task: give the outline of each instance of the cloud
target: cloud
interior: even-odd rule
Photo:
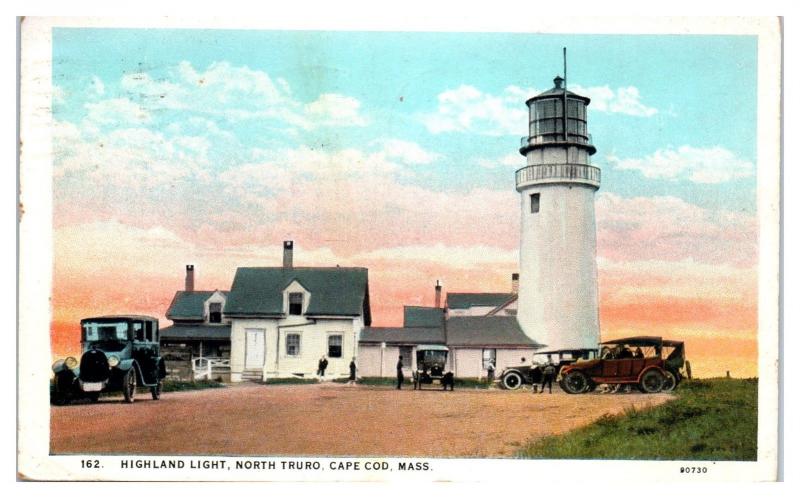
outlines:
[[[462,132],[493,136],[512,135],[522,136],[527,129],[528,113],[522,95],[533,96],[534,89],[530,93],[515,86],[506,87],[502,95],[495,95],[484,93],[471,85],[462,85],[456,88],[444,91],[437,96],[438,104],[437,111],[419,116],[423,123],[431,133],[437,134],[447,132]]]
[[[87,118],[93,125],[114,125],[118,127],[134,124],[142,125],[151,122],[151,116],[149,112],[139,105],[124,98],[118,98],[104,100],[94,103],[86,103],[84,107],[88,110]]]
[[[688,180],[695,183],[704,184],[718,184],[736,179],[749,177],[755,175],[755,165],[751,162],[736,156],[732,151],[720,146],[705,148],[699,148],[683,145],[676,149],[672,148],[660,149],[650,155],[643,158],[634,158],[622,159],[612,156],[608,159],[614,169],[639,171],[642,175],[648,178],[674,180]]]
[[[482,168],[493,169],[504,167],[514,167],[519,168],[525,166],[525,158],[518,153],[510,153],[500,157],[491,159],[483,158],[476,160],[476,164]]]
[[[275,119],[306,130],[323,127],[348,126],[365,126],[368,121],[361,113],[361,104],[356,98],[332,93],[322,94],[312,102],[304,103],[294,98],[288,83],[280,78],[274,79],[267,73],[244,66],[235,66],[227,62],[214,62],[204,70],[197,69],[190,63],[185,61],[167,70],[167,76],[156,78],[145,72],[124,75],[121,81],[122,89],[145,108],[152,110],[160,109],[185,110],[201,114],[220,116],[230,120]]]
[[[392,159],[397,159],[408,164],[429,164],[441,158],[440,154],[428,151],[423,148],[417,143],[398,139],[384,139],[376,142],[382,146],[382,150],[386,157]]]
[[[650,117],[658,113],[657,109],[647,106],[641,102],[641,96],[638,89],[634,86],[620,87],[613,91],[608,85],[603,86],[583,87],[579,85],[571,86],[569,89],[580,95],[588,96],[591,99],[590,110],[602,112],[615,113],[641,117]]]
[[[528,119],[528,111],[524,101],[542,92],[533,88],[524,88],[514,85],[507,86],[500,95],[485,93],[471,85],[462,85],[454,89],[449,89],[437,95],[438,105],[437,111],[420,115],[423,123],[431,133],[460,132],[494,136],[511,135],[522,135],[526,133]],[[569,90],[592,98],[591,110],[645,117],[653,116],[659,111],[642,103],[639,91],[635,86],[620,87],[614,90],[607,85],[603,86],[585,87],[574,85]]]
[[[96,95],[101,96],[105,94],[105,86],[103,82],[100,78],[96,76],[92,76],[92,79],[90,85],[90,91]]]
[[[606,192],[597,195],[596,203],[598,255],[611,260],[649,260],[674,261],[689,259],[700,262],[749,266],[757,260],[758,225],[755,216],[726,210],[713,210],[694,205],[674,196],[639,197],[627,198]]]
[[[337,126],[347,122],[350,126],[364,126],[368,123],[364,117],[360,115],[360,102],[356,99],[351,97],[335,94],[327,93],[319,96],[317,100],[305,105],[306,117],[313,122],[314,126]]]

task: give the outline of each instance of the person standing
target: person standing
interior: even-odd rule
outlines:
[[[317,375],[320,376],[322,375],[323,367],[323,362],[324,356],[319,359],[318,364]]]
[[[400,390],[404,380],[403,367],[403,358],[400,354],[397,364],[396,368],[397,378],[397,385],[396,389]]]
[[[354,385],[356,381],[356,373],[357,369],[355,361],[355,357],[353,357],[349,365],[349,383],[350,385]]]
[[[490,360],[489,364],[487,366],[487,381],[490,388],[493,386],[494,379],[495,375],[495,369],[494,360]]]
[[[556,368],[552,361],[552,359],[548,354],[547,364],[543,368],[543,375],[540,393],[544,393],[545,386],[548,385],[549,393],[552,394],[552,384],[555,377],[556,372]]]
[[[326,357],[324,356],[323,355],[320,365],[321,378],[325,376],[325,371],[328,365],[328,361]]]

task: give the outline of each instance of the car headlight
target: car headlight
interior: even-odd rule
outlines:
[[[72,369],[76,368],[78,365],[78,361],[76,358],[69,356],[71,357],[67,357],[64,361],[64,364],[67,368]]]
[[[56,373],[60,372],[64,367],[64,359],[60,359],[53,363],[52,368],[53,372]]]
[[[110,367],[116,367],[120,362],[120,358],[114,355],[112,355],[108,357],[108,363]]]

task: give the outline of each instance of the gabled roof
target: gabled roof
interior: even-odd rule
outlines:
[[[310,267],[246,267],[238,268],[224,310],[226,316],[275,316],[284,314],[283,291],[295,280],[312,295],[306,311],[306,315],[345,316],[358,316],[363,313],[366,326],[371,322],[368,289],[368,273],[367,268],[342,267],[318,268]]]
[[[515,295],[512,293],[447,293],[446,307],[450,309],[466,309],[477,306],[484,307],[496,307],[505,303]]]
[[[177,324],[160,329],[160,334],[161,340],[180,340],[184,339],[205,340],[230,340],[231,334],[231,325],[203,325]]]
[[[415,345],[420,344],[445,344],[445,336],[443,328],[431,327],[364,327],[361,332],[359,340],[360,343],[372,343],[403,344]]]
[[[444,310],[441,308],[414,306],[404,306],[404,327],[434,327],[441,328],[444,323]]]
[[[447,346],[482,346],[493,347],[497,346],[538,348],[543,346],[524,334],[515,316],[468,316],[464,317],[451,317],[446,321],[447,333]]]
[[[167,318],[173,320],[203,320],[204,316],[204,302],[216,292],[227,295],[229,291],[177,291],[166,314]]]

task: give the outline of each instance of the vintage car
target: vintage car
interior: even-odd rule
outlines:
[[[424,385],[441,385],[445,391],[449,387],[451,391],[454,389],[454,374],[446,369],[447,359],[449,350],[446,346],[438,345],[421,345],[417,347],[416,356],[417,363],[416,368],[412,373],[414,389],[422,390]]]
[[[126,403],[134,402],[137,386],[149,387],[153,399],[159,399],[163,380],[166,375],[165,363],[160,355],[158,320],[150,316],[126,315],[115,315],[81,319],[81,360],[71,357],[56,361],[52,367],[54,374],[53,403],[62,404],[76,398],[86,397],[96,402],[102,392],[122,391]]]
[[[557,375],[564,366],[574,363],[580,360],[588,360],[598,358],[597,349],[593,348],[591,349],[585,348],[583,349],[569,349],[542,351],[538,351],[534,354],[533,359],[531,364],[505,368],[499,377],[499,382],[502,387],[506,389],[513,390],[517,389],[523,385],[531,385],[541,383],[543,378],[543,367],[551,360],[556,366]]]
[[[689,377],[689,365],[685,358],[684,342],[668,340],[652,336],[641,336],[602,342],[601,358],[566,366],[561,371],[559,383],[563,390],[571,395],[593,391],[601,383],[617,389],[621,386],[636,386],[641,392],[650,393],[673,390],[684,376],[681,370],[685,367]]]

